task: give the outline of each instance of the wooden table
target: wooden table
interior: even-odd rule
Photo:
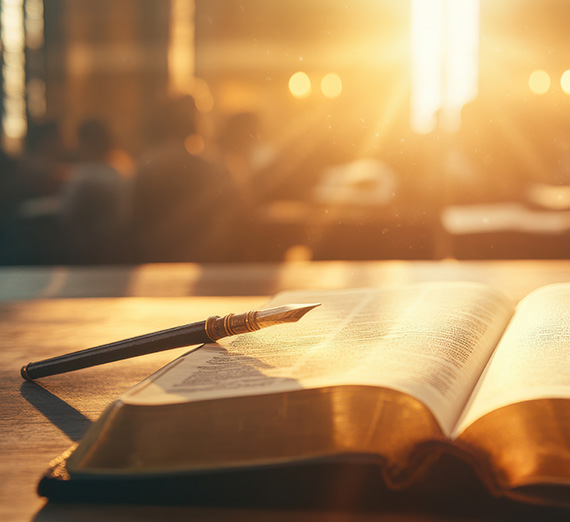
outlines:
[[[332,288],[434,280],[475,280],[495,285],[515,300],[543,284],[570,280],[570,261],[480,262],[476,263],[440,262],[393,262],[351,263],[331,262],[270,265],[152,265],[133,267],[68,268],[0,268],[0,429],[0,521],[97,520],[290,520],[332,521],[357,520],[445,520],[514,519],[568,520],[568,512],[529,507],[493,499],[477,489],[482,507],[475,513],[471,510],[461,511],[455,498],[451,512],[441,507],[428,510],[416,509],[405,500],[388,507],[382,503],[353,511],[341,513],[291,504],[294,510],[251,505],[235,509],[230,506],[121,506],[47,503],[36,495],[35,488],[49,461],[79,439],[112,399],[185,351],[184,348],[45,379],[38,384],[22,381],[18,369],[27,362],[153,330],[202,319],[207,316],[251,309],[264,302],[270,294],[284,289],[299,288]]]

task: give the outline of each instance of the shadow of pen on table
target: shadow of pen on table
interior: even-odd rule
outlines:
[[[68,437],[75,442],[81,439],[93,422],[80,412],[58,397],[37,383],[27,381],[21,384],[20,390],[22,397],[25,399]]]

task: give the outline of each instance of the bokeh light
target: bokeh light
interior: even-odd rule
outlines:
[[[542,70],[534,70],[529,77],[528,84],[530,89],[533,94],[540,95],[546,94],[550,88],[551,82],[550,76],[546,71]]]
[[[311,82],[309,76],[304,72],[300,71],[295,73],[290,77],[289,82],[289,89],[292,95],[296,98],[300,99],[307,98],[311,93]]]
[[[560,81],[561,87],[564,92],[565,93],[570,95],[570,70],[566,70],[562,75]]]
[[[321,90],[324,96],[330,99],[338,98],[342,92],[342,81],[340,77],[335,73],[328,73],[322,78],[321,83]]]

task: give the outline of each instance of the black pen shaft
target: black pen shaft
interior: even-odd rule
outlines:
[[[179,347],[212,342],[206,333],[205,320],[201,322],[180,326],[127,339],[31,363],[22,368],[22,376],[28,380],[63,373],[129,358]]]
[[[35,362],[30,363],[21,369],[21,374],[24,379],[30,380],[80,369],[179,347],[214,342],[222,338],[255,331],[268,326],[297,321],[306,313],[320,304],[298,304],[296,305],[287,305],[261,310],[255,310],[240,314],[229,314],[223,317],[210,316],[207,320],[155,332]]]

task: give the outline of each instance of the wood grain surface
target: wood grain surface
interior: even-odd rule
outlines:
[[[199,297],[195,298],[154,298],[33,300],[0,305],[0,509],[0,521],[31,520],[45,503],[35,492],[38,481],[50,461],[82,437],[89,426],[115,397],[186,351],[181,348],[42,379],[34,383],[23,381],[19,373],[20,367],[28,362],[156,330],[203,319],[208,316],[249,310],[263,303],[266,298],[212,298]],[[56,512],[52,519],[60,519]]]

